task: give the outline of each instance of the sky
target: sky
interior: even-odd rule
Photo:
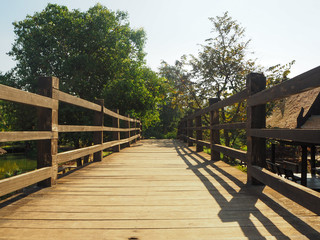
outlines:
[[[212,37],[212,25],[208,18],[212,17],[221,16],[228,10],[230,16],[246,29],[246,39],[251,39],[249,50],[255,53],[250,58],[257,59],[258,64],[266,67],[278,64],[286,64],[293,60],[297,61],[292,67],[290,77],[293,77],[320,65],[320,46],[319,42],[320,36],[319,26],[320,20],[320,0],[314,0],[180,0],[50,0],[1,0],[0,15],[0,72],[4,73],[14,67],[15,63],[7,54],[10,50],[15,38],[12,22],[24,20],[27,15],[31,15],[44,9],[48,3],[55,3],[66,6],[70,9],[78,9],[86,11],[98,2],[112,10],[128,11],[130,26],[135,29],[143,28],[148,36],[145,49],[147,65],[154,70],[158,69],[162,60],[172,64],[183,55],[197,54],[201,48],[200,44],[204,44],[205,39]]]

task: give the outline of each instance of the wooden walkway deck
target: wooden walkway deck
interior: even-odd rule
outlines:
[[[183,144],[177,141],[165,140],[143,140],[136,144],[106,158],[101,162],[91,164],[59,180],[57,185],[51,188],[43,189],[24,198],[4,206],[0,210],[0,239],[135,239],[144,240],[167,239],[171,240],[241,239],[320,239],[320,217],[296,204],[267,187],[245,185],[246,174],[222,162],[208,162],[209,156],[193,152]]]

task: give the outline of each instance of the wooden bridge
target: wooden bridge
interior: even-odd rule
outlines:
[[[220,161],[212,162],[207,154],[195,152],[195,149],[175,140],[143,140],[96,163],[91,164],[67,176],[57,180],[57,185],[41,190],[1,208],[0,213],[0,239],[165,239],[252,239],[320,239],[320,217],[283,196],[268,187],[246,185],[246,174]]]
[[[265,103],[312,89],[320,86],[320,66],[270,89],[265,90],[265,78],[259,74],[248,75],[247,89],[223,101],[213,101],[210,106],[182,119],[178,134],[182,140],[141,140],[141,122],[105,108],[102,100],[93,103],[59,91],[59,83],[57,77],[40,78],[40,95],[26,92],[0,84],[0,99],[26,104],[37,107],[39,125],[37,131],[15,132],[0,132],[0,142],[38,140],[38,169],[0,181],[0,197],[31,185],[32,192],[25,196],[2,200],[0,207],[0,239],[180,239],[320,239],[320,194],[306,187],[307,182],[295,183],[265,169],[265,139],[277,139],[299,143],[302,147],[302,179],[307,175],[307,147],[320,144],[320,129],[265,129]],[[94,126],[58,125],[58,110],[59,102],[67,103],[93,111]],[[65,132],[93,132],[94,145],[65,152],[58,152],[58,135]],[[219,130],[242,128],[246,130],[248,151],[242,151],[221,145],[219,141]],[[247,121],[229,124],[219,123],[219,109],[247,99]],[[248,174],[244,173],[220,160],[220,153],[246,162],[248,166]],[[79,168],[58,179],[58,169],[62,164],[77,159]],[[207,114],[210,116],[210,126],[203,126],[200,118]],[[104,116],[113,117],[113,126],[105,126]],[[111,148],[114,153],[102,159],[102,151]],[[202,140],[204,130],[210,130],[210,141]],[[104,132],[113,132],[113,139],[105,142]],[[211,156],[202,152],[203,145],[211,149]],[[40,186],[49,188],[32,188],[36,182]],[[93,161],[88,160],[88,155],[93,155]]]

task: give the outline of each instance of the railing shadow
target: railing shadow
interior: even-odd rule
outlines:
[[[262,201],[264,204],[281,217],[294,228],[303,235],[310,239],[320,239],[320,233],[302,220],[293,214],[269,197],[263,193],[264,186],[251,186],[247,185],[218,166],[213,161],[209,161],[198,153],[194,152],[184,144],[178,141],[172,141],[177,152],[192,172],[200,179],[211,195],[220,206],[221,210],[218,215],[222,222],[237,222],[241,228],[245,236],[250,239],[266,239],[260,232],[250,218],[250,214],[254,216],[270,234],[278,239],[291,239],[283,232],[255,206],[258,200]],[[229,201],[226,198],[210,180],[216,180],[233,198]],[[238,192],[228,183],[236,184],[241,189]],[[241,205],[246,207],[245,211],[241,211]],[[206,175],[202,174],[200,170],[201,169],[205,171]],[[228,182],[221,177],[222,175],[228,179]],[[197,164],[193,166],[192,161]]]

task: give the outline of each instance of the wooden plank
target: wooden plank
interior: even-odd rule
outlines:
[[[103,131],[114,132],[121,132],[136,131],[141,129],[138,128],[123,128],[107,127],[103,127]]]
[[[211,111],[218,110],[227,106],[243,101],[248,98],[248,94],[247,90],[244,90],[240,92],[235,94],[228,98],[215,103],[203,109],[202,109],[195,113],[189,116],[188,115],[188,119],[193,119],[198,116],[209,113]]]
[[[213,129],[219,130],[222,129],[232,130],[237,129],[246,129],[246,124],[248,123],[244,122],[236,122],[238,123],[233,123],[217,124],[213,125],[212,128]]]
[[[274,139],[291,141],[305,143],[314,143],[319,144],[320,142],[320,130],[312,129],[251,129],[247,130],[247,135],[250,136],[262,138],[270,138]]]
[[[188,141],[202,146],[210,147],[210,142],[209,142],[202,140],[198,140],[194,138],[188,137]]]
[[[89,126],[65,125],[59,125],[58,127],[58,131],[61,132],[88,132],[103,131],[103,127],[99,126]]]
[[[16,131],[12,132],[0,132],[0,142],[22,141],[37,140],[53,139],[53,133],[50,131]]]
[[[112,117],[117,118],[121,120],[132,122],[140,122],[140,121],[135,119],[124,116],[110,110],[104,107],[103,111],[104,113],[105,114],[106,114]]]
[[[318,239],[320,230],[319,221],[320,217],[288,199],[267,186],[254,186],[246,185],[246,174],[221,161],[210,161],[210,156],[204,153],[195,153],[195,147],[189,148],[175,140],[151,140],[142,141],[128,148],[104,158],[102,162],[94,163],[60,179],[55,187],[43,189],[20,200],[9,204],[0,209],[0,235],[2,239],[97,239],[97,235],[103,239],[182,239],[186,240],[197,239],[205,240],[222,239]]]
[[[50,178],[52,173],[51,167],[46,167],[40,169],[29,172],[19,175],[11,177],[6,179],[0,180],[0,196],[2,196],[10,193],[23,188],[31,185],[46,179]]]
[[[54,101],[50,98],[46,97],[36,94],[17,89],[0,84],[0,99],[29,105],[38,107],[51,108],[54,106]]]
[[[197,130],[209,130],[210,128],[210,126],[204,126],[200,127],[190,127],[186,129]]]
[[[281,99],[288,97],[292,95],[304,92],[320,86],[320,66],[315,68],[293,78],[273,87],[260,92],[250,97],[247,102],[248,106],[254,106]]]
[[[242,150],[240,150],[225,146],[218,144],[213,144],[212,147],[215,151],[218,151],[232,158],[238,159],[242,161],[247,162],[247,152]]]
[[[57,161],[58,163],[62,163],[70,161],[79,158],[95,153],[95,152],[104,150],[104,149],[120,145],[126,143],[135,139],[139,137],[141,135],[136,135],[129,138],[113,141],[108,142],[87,147],[73,150],[60,153],[57,154]]]
[[[294,182],[281,177],[267,170],[257,166],[252,166],[252,171],[251,169],[252,176],[261,182],[267,185],[273,189],[297,203],[315,213],[320,215],[320,193],[316,192],[309,188],[303,186]]]
[[[58,100],[73,105],[96,111],[100,112],[102,107],[97,104],[91,102],[69,94],[63,92],[58,90],[54,89],[54,93],[57,97]]]
[[[251,170],[251,165],[256,165],[262,167],[266,167],[266,138],[258,138],[247,134],[247,167],[248,171],[247,172],[247,180],[249,184],[261,184],[256,179],[252,177],[250,170]],[[247,106],[247,123],[246,132],[250,131],[252,129],[260,129],[266,127],[266,105],[264,104],[253,107],[251,106]],[[249,73],[247,77],[246,85],[249,96],[251,96],[259,92],[263,91],[266,87],[266,78],[263,74],[259,73]]]

